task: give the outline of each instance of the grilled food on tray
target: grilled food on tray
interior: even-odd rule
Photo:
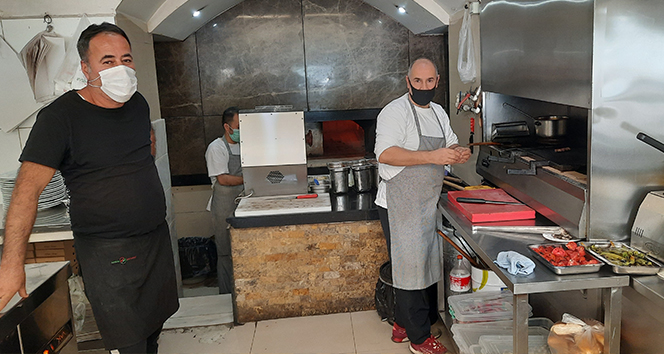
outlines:
[[[653,266],[653,264],[647,257],[645,253],[622,246],[618,247],[614,246],[606,247],[600,247],[596,245],[592,245],[588,248],[595,252],[613,264],[621,266]]]

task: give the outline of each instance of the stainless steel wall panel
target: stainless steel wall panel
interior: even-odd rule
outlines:
[[[589,234],[592,239],[624,240],[629,238],[631,226],[640,203],[648,191],[664,188],[664,154],[635,138],[638,133],[643,132],[660,141],[664,141],[664,126],[661,115],[664,110],[664,67],[662,63],[664,48],[660,44],[664,42],[664,1],[633,1],[597,0],[594,25],[593,96],[589,179],[590,185]]]
[[[480,14],[482,88],[486,91],[499,92],[504,94],[588,108],[591,102],[591,80],[593,17],[593,0],[555,0],[549,1],[495,0],[487,3]]]

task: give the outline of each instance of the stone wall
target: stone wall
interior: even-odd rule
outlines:
[[[438,66],[442,78],[434,100],[447,108],[447,35],[416,35],[390,17],[361,0],[245,0],[207,23],[183,42],[158,42],[154,43],[161,113],[167,124],[169,154],[172,174],[180,181],[180,176],[206,175],[204,154],[208,144],[224,132],[220,117],[225,108],[232,106],[248,109],[264,105],[291,105],[294,110],[315,111],[378,109],[407,91],[405,78],[410,62],[421,56],[431,58]]]
[[[374,308],[374,289],[378,279],[379,267],[388,259],[386,245],[380,224],[378,220],[323,224],[314,224],[259,228],[231,229],[236,297],[236,320],[241,323],[260,320],[279,318],[367,310]]]

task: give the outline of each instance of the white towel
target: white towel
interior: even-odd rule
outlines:
[[[527,257],[517,252],[511,251],[501,251],[497,256],[495,263],[501,267],[507,269],[509,274],[516,275],[528,275],[532,273],[535,267],[535,263]]]

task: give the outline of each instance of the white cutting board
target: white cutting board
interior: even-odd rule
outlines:
[[[295,199],[296,195],[273,196],[263,197],[251,197],[242,199],[235,210],[235,217],[261,216],[270,215],[277,215],[321,212],[331,212],[331,201],[328,193],[320,193],[317,198]]]

